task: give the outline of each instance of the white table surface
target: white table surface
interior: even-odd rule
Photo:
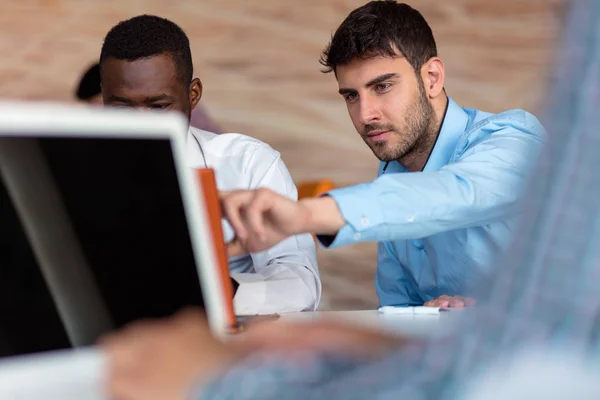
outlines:
[[[69,350],[63,350],[40,353],[0,360],[0,400],[64,400],[68,399],[87,400],[108,400],[104,387],[105,356],[94,348],[86,348],[75,351]]]
[[[323,311],[291,313],[281,314],[280,321],[308,322],[326,318],[341,320],[346,322],[380,330],[390,333],[413,337],[424,337],[435,335],[446,330],[452,324],[454,324],[458,317],[468,312],[468,310],[458,310],[446,312],[442,312],[437,315],[416,315],[394,314],[382,314],[375,310],[363,310],[359,311]]]

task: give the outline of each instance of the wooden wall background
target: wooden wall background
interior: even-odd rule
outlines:
[[[318,56],[333,32],[351,10],[363,4],[361,0],[62,0],[0,0],[0,98],[72,101],[74,86],[84,68],[98,56],[103,37],[114,24],[135,15],[149,13],[172,19],[185,29],[191,40],[196,72],[205,85],[203,104],[225,130],[252,135],[267,142],[280,151],[296,181],[326,177],[345,185],[372,179],[376,172],[377,162],[352,127],[332,75],[319,73]],[[447,68],[447,91],[459,104],[491,111],[520,107],[535,112],[542,106],[564,6],[564,0],[506,0],[499,2],[480,0],[417,0],[409,2],[424,14],[432,27]],[[324,295],[321,310],[371,308],[377,305],[373,282],[375,266],[375,245],[363,244],[319,253]]]

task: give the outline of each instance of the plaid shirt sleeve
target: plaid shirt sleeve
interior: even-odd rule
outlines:
[[[410,358],[398,353],[376,362],[367,363],[349,359],[330,357],[320,357],[313,359],[310,363],[290,361],[286,358],[263,356],[257,356],[241,364],[194,394],[193,400],[199,399],[242,400],[249,399],[278,400],[345,399],[365,399],[374,397],[385,398],[386,394],[394,397],[410,394],[411,387],[398,384],[398,371]]]

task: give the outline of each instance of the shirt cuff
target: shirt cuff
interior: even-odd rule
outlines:
[[[323,196],[329,196],[334,199],[346,223],[337,233],[335,236],[327,235],[317,235],[317,239],[324,247],[333,248],[347,245],[364,241],[378,241],[384,232],[381,232],[381,226],[385,221],[384,213],[378,202],[377,195],[374,191],[370,182],[362,184],[333,190],[324,194]]]
[[[232,279],[238,282],[239,286],[233,299],[235,315],[257,315],[263,307],[266,301],[266,291],[264,279],[261,275],[254,273],[231,273]]]
[[[297,312],[315,308],[315,296],[301,277],[294,274],[290,271],[283,270],[271,277],[266,277],[260,273],[232,273],[232,278],[240,284],[233,301],[236,315],[264,315]]]

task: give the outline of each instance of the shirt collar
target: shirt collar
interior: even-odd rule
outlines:
[[[450,162],[452,156],[455,150],[459,140],[464,133],[468,123],[468,115],[452,98],[448,97],[448,104],[447,108],[438,137],[423,171],[434,171],[439,169]]]

